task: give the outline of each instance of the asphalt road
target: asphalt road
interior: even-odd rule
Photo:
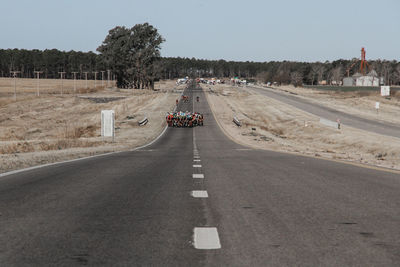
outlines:
[[[200,95],[200,102],[180,103],[178,110],[195,110],[205,113],[205,126],[192,129],[169,128],[161,138],[150,146],[131,152],[125,152],[51,166],[0,177],[0,266],[73,266],[77,265],[138,266],[400,266],[400,175],[331,161],[245,148],[229,140],[221,131],[213,118],[203,92],[197,88],[185,93],[194,98]],[[196,198],[190,195],[193,190],[206,191],[209,198]]]
[[[247,87],[260,94],[274,99],[280,101],[317,116],[336,122],[337,119],[340,119],[342,125],[356,128],[376,133],[400,138],[400,125],[376,120],[371,120],[367,119],[330,108],[324,106],[319,104],[308,101],[305,99],[297,97],[293,95],[286,94],[273,89],[263,89],[255,87]]]

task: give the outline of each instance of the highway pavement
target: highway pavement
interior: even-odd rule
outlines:
[[[196,86],[184,92],[191,97],[189,102],[179,104],[178,110],[195,110],[205,114],[205,124],[200,128],[170,128],[153,144],[135,151],[124,152],[54,165],[0,177],[0,266],[77,266],[81,265],[132,266],[400,266],[400,174],[359,167],[343,163],[243,147],[233,142],[223,134],[214,119],[202,90]],[[200,102],[193,102],[196,96],[200,96]]]
[[[336,122],[337,119],[340,119],[341,125],[348,126],[384,135],[400,138],[400,125],[392,123],[376,120],[371,120],[347,113],[318,104],[296,96],[283,93],[276,90],[267,88],[263,89],[256,87],[247,87],[250,89],[260,94],[274,99],[280,101],[317,116]]]

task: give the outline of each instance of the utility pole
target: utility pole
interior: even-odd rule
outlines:
[[[99,71],[101,72],[102,83],[101,84],[103,88],[104,86],[104,75],[105,71]]]
[[[107,86],[109,89],[110,87],[110,80],[111,70],[107,70],[108,77]]]
[[[63,80],[64,74],[67,72],[57,72],[60,74],[61,82],[61,95],[63,95]]]
[[[88,72],[82,72],[85,74],[86,86],[86,90],[88,87],[88,83],[87,78]]]
[[[96,88],[96,84],[98,71],[95,71],[91,73],[95,74],[94,75],[94,88]]]
[[[71,72],[73,73],[74,81],[74,92],[76,95],[76,74],[79,72]]]
[[[34,71],[34,72],[37,76],[37,96],[41,95],[40,94],[40,74],[44,73],[42,72],[44,71]]]
[[[11,71],[9,72],[13,74],[14,82],[14,101],[18,100],[17,99],[16,90],[16,78],[18,73],[20,73],[20,71]]]

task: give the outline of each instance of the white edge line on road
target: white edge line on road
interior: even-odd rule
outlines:
[[[11,171],[3,173],[0,174],[0,177],[3,177],[23,172],[41,168],[55,165],[69,163],[82,160],[99,157],[115,154],[127,152],[131,152],[147,147],[151,145],[163,136],[166,131],[168,127],[167,125],[158,137],[147,144],[130,150],[123,151],[109,152],[107,153],[90,156],[80,158],[57,162],[40,165],[30,167]]]
[[[168,128],[168,126],[165,126],[164,130],[162,132],[157,138],[153,140],[149,143],[145,145],[135,148],[131,150],[128,151],[135,151],[149,146],[156,142],[156,141],[162,137]],[[115,152],[118,153],[120,152]]]
[[[208,192],[204,190],[195,190],[191,192],[191,196],[195,198],[208,198]]]
[[[0,177],[3,177],[27,171],[41,168],[60,164],[69,163],[82,160],[98,157],[127,152],[130,152],[138,150],[147,147],[151,145],[155,142],[162,137],[168,128],[167,124],[164,129],[158,137],[157,137],[149,143],[139,147],[129,150],[123,151],[109,152],[107,153],[90,156],[80,158],[57,162],[40,165],[30,167],[11,171],[3,173],[0,174]],[[175,105],[174,111],[176,111],[176,107]]]
[[[198,179],[203,179],[204,178],[204,174],[193,174],[193,176],[191,177]]]
[[[51,163],[35,166],[30,167],[22,169],[15,170],[3,173],[0,174],[0,177],[4,177],[10,175],[27,171],[41,168],[55,165],[73,162],[87,159],[92,158],[114,154],[123,152],[127,152],[125,151],[122,151],[118,152],[111,152],[103,154],[96,155],[74,159],[58,162]]]
[[[196,168],[201,168],[202,166],[203,165],[194,164],[193,167]]]
[[[221,246],[217,228],[213,227],[195,227],[194,230],[193,239],[194,247],[197,249],[221,249]]]

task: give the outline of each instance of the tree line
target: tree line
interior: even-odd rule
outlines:
[[[345,77],[353,75],[360,70],[360,62],[356,57],[351,60],[342,59],[333,61],[317,62],[272,61],[268,62],[243,62],[219,60],[206,60],[191,58],[162,58],[160,62],[161,66],[159,76],[164,79],[171,79],[185,76],[196,77],[218,77],[223,78],[236,77],[263,82],[275,82],[279,84],[291,84],[300,85],[302,84],[315,85],[325,80],[327,84],[337,83]],[[383,77],[386,84],[395,85],[400,85],[400,62],[395,60],[391,61],[383,60],[368,61],[369,66],[365,72],[375,70],[379,77]]]
[[[60,76],[59,72],[66,72],[65,77],[68,78],[72,78],[72,72],[78,72],[78,78],[84,78],[84,72],[88,72],[91,76],[93,71],[106,70],[106,67],[99,55],[93,52],[67,51],[60,51],[56,49],[45,50],[7,49],[0,49],[0,73],[1,77],[8,77],[12,76],[11,71],[20,71],[18,77],[27,78],[34,78],[35,74],[34,71],[43,71],[40,78],[59,78]]]
[[[355,58],[348,60],[342,59],[333,61],[317,62],[274,61],[266,62],[244,62],[173,57],[160,57],[161,43],[165,41],[155,28],[147,23],[138,24],[131,28],[118,26],[110,30],[104,41],[98,48],[97,53],[91,52],[48,50],[0,49],[0,77],[11,77],[11,71],[20,71],[18,77],[29,78],[35,78],[35,71],[43,71],[40,78],[60,78],[59,72],[66,72],[64,78],[73,78],[72,72],[78,72],[77,79],[84,79],[87,71],[89,79],[94,77],[93,72],[111,70],[117,81],[117,86],[125,88],[152,88],[155,80],[164,79],[174,79],[184,77],[216,77],[223,78],[237,77],[251,81],[270,82],[299,85],[304,84],[315,85],[324,81],[328,84],[336,84],[348,75],[352,75],[358,71],[360,66],[359,60]],[[369,70],[375,69],[379,77],[384,77],[385,83],[389,85],[400,85],[400,63],[395,60],[390,61],[384,60],[369,61]]]

